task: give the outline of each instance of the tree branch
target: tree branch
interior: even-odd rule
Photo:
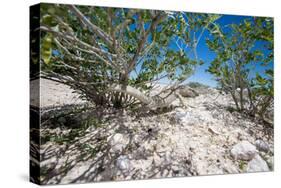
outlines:
[[[133,69],[138,58],[143,49],[145,43],[150,33],[154,31],[159,22],[161,22],[166,16],[165,14],[161,15],[160,13],[155,17],[154,17],[149,28],[145,33],[140,41],[139,41],[137,50],[134,56],[130,62],[129,63],[128,69],[125,71],[128,73]]]
[[[97,53],[99,53],[112,56],[112,57],[116,57],[116,54],[113,54],[108,52],[104,50],[99,49],[95,47],[94,47],[91,45],[82,41],[76,37],[70,35],[66,33],[63,33],[59,31],[57,31],[47,26],[42,25],[41,27],[40,25],[40,29],[43,31],[44,31],[52,33],[61,38],[69,40],[73,42],[75,42],[80,45],[86,47],[86,48],[91,50]]]
[[[84,49],[82,49],[76,46],[74,46],[72,47],[77,48],[80,50],[91,54],[95,56],[108,65],[112,67],[118,71],[118,72],[123,73],[125,72],[121,70],[118,65],[116,65],[112,62],[110,62],[106,60],[100,55],[97,53],[95,52],[97,51],[101,53],[110,54],[111,56],[111,54],[105,51],[101,50],[98,49],[80,40],[75,37],[75,38],[64,33],[62,33],[58,31],[56,31],[46,26],[40,26],[40,29],[43,31],[50,32],[61,38],[69,40],[73,42],[75,42],[81,46],[85,47],[86,48],[91,50],[92,51],[88,51]],[[75,58],[79,61],[79,60],[83,61],[81,60],[85,61],[85,59],[79,57]],[[86,60],[89,61],[91,60]]]
[[[112,46],[113,45],[112,40],[108,34],[104,32],[104,31],[94,24],[88,19],[87,18],[80,10],[73,5],[70,5],[68,6],[73,13],[84,23],[94,32],[105,41],[108,45]]]

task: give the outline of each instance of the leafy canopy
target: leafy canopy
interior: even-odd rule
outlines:
[[[245,104],[250,100],[250,105],[247,109],[251,111],[251,113],[258,113],[258,111],[264,113],[265,108],[269,107],[273,100],[273,68],[271,65],[273,62],[273,20],[270,18],[260,18],[246,19],[241,24],[231,24],[227,30],[222,30],[218,25],[214,24],[211,30],[212,38],[206,40],[208,47],[216,53],[216,58],[211,63],[211,65],[207,71],[214,75],[220,86],[224,90],[231,93],[238,110],[245,110]],[[264,75],[256,69],[261,66],[263,66],[265,70]],[[249,96],[245,96],[243,90],[247,90]],[[237,88],[239,88],[239,91],[237,95]]]
[[[180,12],[175,12],[148,10],[138,10],[132,9],[61,5],[43,4],[41,7],[41,29],[42,33],[41,50],[41,58],[43,74],[49,77],[56,78],[72,87],[89,99],[99,98],[108,94],[107,88],[114,84],[120,84],[124,86],[133,86],[134,88],[146,91],[151,89],[151,84],[162,79],[166,79],[175,84],[183,82],[187,77],[191,75],[195,67],[201,62],[196,53],[197,45],[203,34],[208,28],[219,16],[210,14],[196,14]]]

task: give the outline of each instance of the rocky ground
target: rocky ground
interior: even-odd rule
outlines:
[[[179,100],[174,103],[175,108],[167,112],[143,114],[123,110],[109,109],[81,110],[78,117],[83,119],[83,126],[77,127],[71,125],[70,120],[65,117],[57,117],[55,124],[51,117],[45,120],[46,124],[41,128],[41,179],[44,184],[71,183],[78,183],[94,181],[124,180],[169,177],[203,175],[223,174],[268,171],[273,170],[273,130],[242,114],[236,112],[232,109],[233,105],[230,95],[221,94],[215,89],[209,88],[198,89],[199,96],[184,97],[185,107],[179,105]]]
[[[86,102],[80,99],[78,94],[77,94],[68,86],[60,83],[45,79],[36,79],[31,82],[30,87],[31,94],[30,97],[30,101],[31,105],[39,107],[44,108],[48,108],[62,106],[66,105],[81,104]],[[40,99],[39,97],[40,94]]]

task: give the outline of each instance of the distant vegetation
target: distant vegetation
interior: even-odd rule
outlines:
[[[190,83],[186,84],[192,88],[207,88],[210,87],[206,85],[198,82],[188,82]]]

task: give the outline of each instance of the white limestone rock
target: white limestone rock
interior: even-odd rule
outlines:
[[[197,97],[199,95],[198,92],[197,92],[193,89],[187,86],[184,86],[179,89],[179,94],[184,97],[192,97],[190,98]]]
[[[270,148],[269,144],[268,144],[262,140],[258,139],[260,140],[256,140],[255,144],[256,148],[260,151],[262,151],[266,153],[270,150]]]
[[[124,155],[121,155],[121,156],[117,158],[116,164],[117,168],[121,170],[122,171],[126,172],[130,170],[130,161],[128,157]]]
[[[269,171],[269,168],[266,162],[267,161],[265,161],[258,155],[256,155],[248,164],[247,168],[247,172],[262,172]]]
[[[234,145],[230,152],[231,156],[236,160],[244,160],[248,161],[252,159],[253,159],[257,152],[256,147],[247,141],[243,141],[239,143],[235,145]]]
[[[117,133],[112,136],[108,138],[108,142],[111,147],[111,152],[116,153],[117,151],[117,153],[122,151],[127,146],[129,142],[129,140],[127,136],[119,133]]]

